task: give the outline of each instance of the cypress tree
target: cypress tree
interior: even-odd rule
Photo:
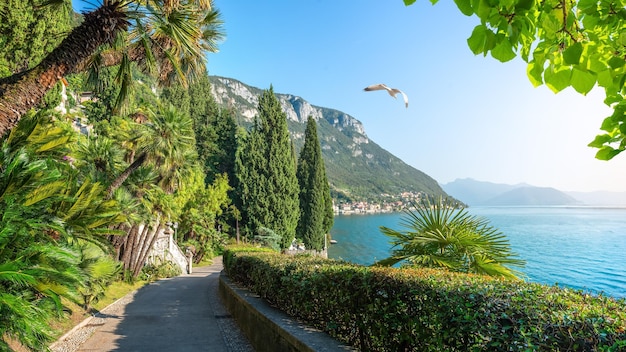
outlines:
[[[323,195],[325,199],[325,204],[324,227],[323,225],[324,230],[324,234],[329,234],[332,227],[334,223],[334,217],[333,204],[331,195],[330,190],[330,186],[326,174],[324,162],[322,162],[322,168],[324,183],[324,188]]]
[[[197,147],[199,157],[204,167],[206,177],[205,181],[207,185],[212,183],[218,175],[227,174],[230,185],[234,186],[235,155],[237,147],[237,124],[232,110],[219,108],[211,93],[211,87],[208,75],[205,74],[189,87],[190,103],[190,113],[193,120]]]
[[[164,88],[160,96],[162,100],[164,100],[166,104],[171,104],[176,107],[179,112],[187,116],[190,116],[190,108],[191,104],[190,97],[188,89],[179,83],[176,83]]]
[[[259,113],[256,121],[237,158],[237,165],[242,212],[251,230],[256,233],[260,227],[268,228],[281,236],[280,248],[287,248],[294,238],[299,216],[298,182],[296,176],[296,166],[292,151],[286,117],[278,100],[275,96],[271,86],[268,91],[264,91],[260,98],[258,107]]]
[[[297,175],[300,188],[300,194],[299,196],[301,217],[298,223],[297,233],[302,239],[307,249],[323,250],[325,244],[324,241],[325,233],[329,230],[327,217],[328,201],[330,194],[321,152],[321,149],[317,134],[316,122],[313,118],[309,116],[305,132],[305,141],[298,160]],[[332,213],[332,204],[330,209]]]

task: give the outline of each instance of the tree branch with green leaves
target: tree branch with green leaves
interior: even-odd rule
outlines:
[[[518,56],[528,63],[527,70],[528,77],[534,86],[547,85],[555,94],[570,86],[579,93],[586,95],[596,86],[604,89],[605,95],[604,103],[613,109],[612,115],[605,118],[600,128],[602,132],[588,146],[599,149],[595,158],[608,161],[626,149],[626,0],[455,0],[457,7],[465,16],[476,16],[480,21],[466,41],[474,54],[490,55],[501,62],[507,62]],[[412,5],[416,0],[404,0],[405,5]],[[434,5],[439,0],[430,0]]]

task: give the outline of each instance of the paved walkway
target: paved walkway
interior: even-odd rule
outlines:
[[[222,304],[218,293],[219,275],[222,268],[221,257],[217,257],[211,266],[195,268],[193,274],[157,281],[130,294],[103,310],[101,316],[92,318],[82,324],[51,347],[53,351],[175,351],[247,352],[254,351]]]

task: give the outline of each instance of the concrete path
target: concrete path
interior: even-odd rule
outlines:
[[[219,275],[222,268],[221,257],[217,257],[211,266],[195,268],[193,274],[158,281],[144,287],[129,295],[126,300],[122,299],[103,311],[101,317],[95,317],[72,333],[78,336],[87,334],[80,329],[90,329],[94,331],[83,342],[70,343],[73,337],[69,336],[50,347],[54,351],[201,351],[221,352],[240,351],[245,352],[254,351],[222,304],[218,291]]]

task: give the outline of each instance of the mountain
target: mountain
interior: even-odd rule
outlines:
[[[482,204],[493,198],[516,188],[527,186],[526,184],[511,185],[494,183],[474,180],[470,178],[458,179],[442,186],[446,193],[469,205],[477,205]]]
[[[447,196],[438,183],[430,176],[408,165],[369,139],[361,122],[352,116],[337,110],[312,105],[299,96],[275,93],[288,119],[289,130],[298,153],[304,142],[304,133],[308,116],[312,116],[318,123],[318,132],[327,174],[334,198],[340,198],[352,201],[391,199],[405,192],[416,193],[421,192],[435,196]],[[235,79],[216,76],[210,76],[212,93],[218,104],[235,111],[238,117],[238,124],[249,128],[257,114],[258,100],[262,92],[259,88],[249,86]]]
[[[562,192],[553,188],[545,187],[539,187],[527,186],[513,189],[507,192],[501,194],[484,202],[483,205],[502,206],[537,205],[535,206],[561,205],[580,205],[581,202]]]
[[[542,205],[582,205],[582,202],[567,194],[554,188],[531,186],[523,183],[515,185],[501,184],[482,181],[478,181],[469,179],[458,179],[447,184],[443,185],[443,189],[450,195],[469,205],[519,206]]]

